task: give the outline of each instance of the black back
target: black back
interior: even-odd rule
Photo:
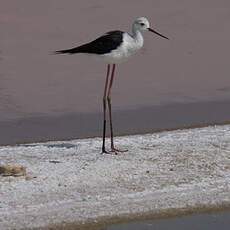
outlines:
[[[65,54],[63,53],[71,54],[80,53],[99,54],[104,54],[108,53],[113,50],[117,48],[122,43],[123,39],[123,32],[121,31],[111,31],[93,41],[74,48],[69,49],[65,50],[56,51],[55,53],[60,54]]]

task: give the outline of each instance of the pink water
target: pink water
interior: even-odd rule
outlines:
[[[79,137],[77,132],[84,136],[99,135],[101,125],[100,115],[102,108],[102,98],[106,67],[104,63],[83,55],[67,56],[51,55],[54,50],[73,47],[96,38],[106,31],[117,29],[129,31],[133,20],[139,16],[146,16],[156,30],[169,37],[170,41],[165,40],[146,32],[145,36],[145,45],[141,52],[127,62],[118,67],[112,95],[114,111],[117,116],[117,125],[120,132],[130,133],[158,128],[176,127],[184,124],[208,122],[221,122],[229,119],[230,85],[229,67],[230,53],[230,2],[226,0],[182,0],[157,0],[153,1],[145,0],[139,1],[135,0],[117,1],[106,0],[98,1],[86,0],[82,1],[42,0],[38,1],[24,0],[17,1],[10,0],[1,2],[0,7],[0,135],[0,143],[10,143],[43,139]],[[148,116],[148,123],[144,122]]]

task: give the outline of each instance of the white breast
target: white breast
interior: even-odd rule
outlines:
[[[129,57],[137,52],[143,45],[143,38],[141,34],[140,33],[140,37],[133,37],[127,33],[124,33],[123,36],[123,41],[119,47],[111,52],[107,54],[102,55],[104,58],[106,62],[113,64],[120,63],[126,61]]]

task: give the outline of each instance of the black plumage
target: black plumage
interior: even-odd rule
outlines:
[[[64,50],[60,50],[55,52],[57,54],[70,54],[81,53],[96,54],[100,55],[108,53],[120,46],[123,40],[123,33],[124,32],[116,30],[118,31],[111,31],[93,41],[74,48]]]

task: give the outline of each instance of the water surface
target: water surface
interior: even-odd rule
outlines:
[[[149,221],[143,221],[124,224],[113,225],[103,229],[104,230],[159,230],[173,230],[171,229],[180,230],[217,230],[215,229],[227,230],[229,229],[230,221],[230,213],[228,212],[218,212],[220,213],[202,214],[197,214],[175,218],[166,219]]]
[[[110,30],[118,29],[129,31],[133,20],[139,16],[147,16],[152,23],[152,27],[171,39],[168,41],[155,36],[151,33],[145,32],[145,45],[141,52],[125,63],[118,66],[112,94],[113,107],[115,112],[116,134],[143,132],[163,128],[179,127],[185,125],[229,121],[230,83],[229,70],[230,48],[229,44],[230,36],[230,1],[200,0],[188,1],[173,0],[141,1],[134,0],[120,1],[103,0],[99,2],[88,0],[80,1],[42,0],[38,1],[24,0],[18,1],[10,0],[1,2],[0,13],[0,24],[1,28],[0,45],[0,144],[48,139],[92,136],[101,134],[101,123],[102,99],[106,68],[106,64],[83,55],[51,55],[54,50],[69,48],[91,40]]]

